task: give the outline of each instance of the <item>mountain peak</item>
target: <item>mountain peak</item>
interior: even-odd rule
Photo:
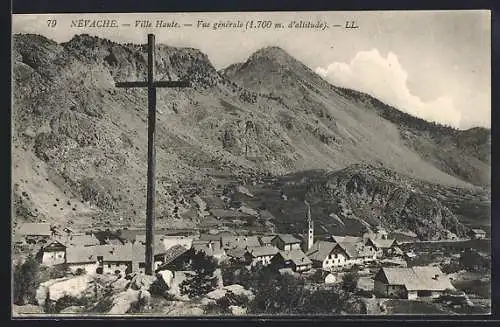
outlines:
[[[283,49],[279,47],[275,46],[269,46],[260,49],[255,52],[250,56],[249,61],[253,61],[263,59],[267,59],[281,65],[284,65],[297,62],[292,56],[291,56]]]

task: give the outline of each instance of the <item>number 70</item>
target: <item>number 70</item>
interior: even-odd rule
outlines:
[[[57,20],[53,19],[55,20],[47,20],[48,27],[53,28],[57,25]]]

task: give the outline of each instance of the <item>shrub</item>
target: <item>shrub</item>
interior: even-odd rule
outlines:
[[[90,305],[90,300],[87,298],[76,298],[72,296],[68,296],[66,295],[61,298],[57,301],[56,302],[48,300],[46,301],[45,306],[45,313],[49,313],[53,314],[55,313],[59,313],[64,309],[71,306],[81,306],[86,307]]]
[[[342,282],[341,285],[343,290],[349,292],[355,292],[357,288],[357,285],[359,280],[359,276],[357,272],[355,271],[352,271],[345,273],[342,278]]]
[[[69,270],[69,268],[67,264],[57,264],[59,265],[55,265],[50,269],[49,274],[49,278],[51,279],[55,279],[64,277],[68,274]]]
[[[169,288],[168,286],[162,278],[158,278],[151,284],[150,289],[150,291],[151,295],[155,295],[164,297],[167,296]]]
[[[215,289],[217,282],[217,277],[213,275],[217,267],[214,260],[206,255],[203,251],[197,251],[194,255],[191,261],[191,269],[194,271],[180,284],[181,294],[191,297],[199,297],[204,295]]]
[[[27,303],[36,304],[36,291],[40,283],[40,266],[37,260],[33,256],[29,256],[24,263],[16,265],[14,268],[13,279],[13,283],[14,303],[19,305],[23,305]]]

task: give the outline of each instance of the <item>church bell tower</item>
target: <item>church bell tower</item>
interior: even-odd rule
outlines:
[[[306,206],[307,230],[307,235],[305,247],[305,252],[309,251],[312,247],[314,243],[314,230],[313,221],[311,216],[311,212],[309,203],[305,200],[304,202]]]

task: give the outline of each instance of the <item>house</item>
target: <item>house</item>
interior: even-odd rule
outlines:
[[[134,272],[140,271],[144,272],[145,264],[145,247],[141,244],[125,244],[127,245],[117,246],[106,245],[100,246],[100,251],[98,258],[101,265],[101,270],[97,273],[108,274],[120,274],[125,275]]]
[[[421,298],[434,298],[438,297],[447,291],[455,289],[451,283],[447,275],[442,272],[438,267],[428,266],[416,266],[409,268],[391,268],[383,267],[377,273],[374,278],[374,292],[376,296],[386,298],[418,299]]]
[[[21,224],[17,234],[18,234],[24,237],[27,243],[31,243],[32,244],[36,243],[40,241],[45,242],[52,236],[52,232],[50,226],[50,224],[46,223],[24,223]]]
[[[484,230],[480,229],[472,229],[472,233],[471,233],[473,238],[478,239],[482,239],[486,238],[486,232]]]
[[[100,245],[100,241],[92,234],[91,235],[87,234],[72,234],[61,238],[61,239],[65,244],[67,246],[78,246],[76,247],[85,246],[91,246]]]
[[[295,272],[302,272],[309,271],[312,267],[312,262],[301,249],[295,249],[289,250],[279,251],[271,260],[271,265],[277,269],[290,268]]]
[[[106,238],[105,240],[105,244],[110,245],[119,246],[125,244],[118,238]]]
[[[374,261],[376,258],[376,251],[370,246],[366,246],[361,243],[336,243],[325,241],[319,241],[313,244],[312,250],[308,251],[308,256],[312,261],[314,266],[330,270],[337,268],[351,267],[354,265],[361,265],[365,263]]]
[[[283,251],[298,250],[302,249],[301,248],[301,240],[297,239],[297,238],[290,234],[278,234],[271,240],[271,244],[279,249]]]
[[[337,245],[337,243],[326,241],[318,241],[313,244],[312,248],[305,254],[312,260],[313,267],[326,269],[327,270],[334,266],[334,257],[335,255],[334,250]]]
[[[54,240],[44,246],[42,250],[42,264],[49,266],[65,263],[66,259],[66,245],[60,241]]]
[[[272,242],[273,238],[277,235],[267,235],[263,236],[260,236],[259,238],[261,246],[273,246]]]
[[[124,229],[119,231],[118,238],[121,240],[123,244],[132,244],[136,242],[136,236],[138,235],[145,234],[145,232],[146,232],[144,228],[132,228],[128,229]]]
[[[180,245],[188,249],[190,249],[192,246],[193,241],[193,237],[185,236],[181,235],[175,236],[167,236],[167,235],[160,238],[166,249],[167,249],[176,245]]]
[[[144,233],[140,234],[136,234],[133,242],[131,243],[134,244],[140,244],[145,245],[146,243],[146,234]],[[156,233],[154,236],[155,242],[163,238],[164,236],[161,234]]]
[[[245,261],[252,266],[254,266],[260,263],[264,266],[270,265],[271,259],[280,251],[276,247],[270,246],[261,246],[259,247],[252,248],[246,251],[245,256]]]
[[[81,271],[90,274],[94,274],[98,272],[98,268],[100,267],[100,263],[98,261],[98,257],[99,253],[92,247],[70,247],[66,249],[66,263],[70,270],[74,273]]]
[[[187,248],[181,245],[177,244],[167,249],[160,254],[155,255],[155,261],[161,263],[155,267],[156,271],[168,269],[171,270],[182,270],[185,264],[189,262],[192,256],[193,252],[191,248]]]
[[[220,241],[202,240],[193,240],[192,245],[192,249],[197,252],[197,251],[201,251],[205,253],[206,256],[212,257],[218,262],[220,262],[224,260],[226,256],[226,252],[225,252],[224,248],[221,247]]]
[[[230,262],[238,264],[244,264],[246,259],[245,255],[247,251],[246,249],[238,248],[234,248],[226,250],[226,254]]]
[[[200,241],[210,241],[218,243],[221,245],[222,243],[221,239],[223,235],[233,235],[231,234],[225,234],[227,233],[221,234],[216,234],[202,233],[199,238]]]
[[[397,254],[397,243],[395,239],[391,239],[375,237],[370,237],[365,241],[365,245],[373,247],[377,253],[377,257],[380,258],[384,256],[392,256]]]
[[[227,250],[229,249],[233,249],[237,248],[245,250],[249,248],[255,247],[259,247],[260,246],[260,242],[258,236],[235,235],[237,236],[222,236],[221,240],[221,244],[223,248]]]

